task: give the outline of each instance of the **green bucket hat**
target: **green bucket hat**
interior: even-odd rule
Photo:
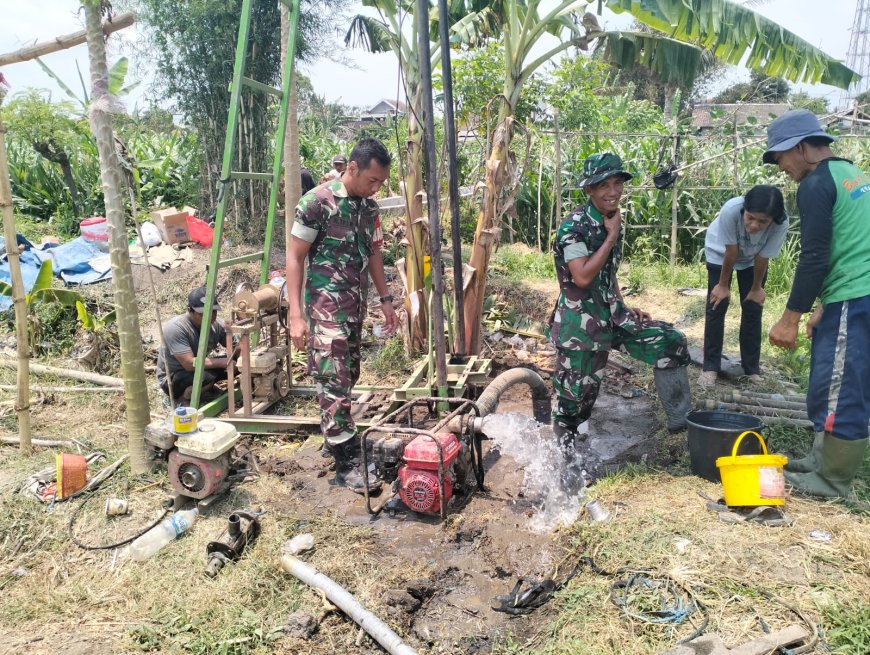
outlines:
[[[582,187],[597,184],[612,176],[618,175],[622,177],[625,182],[632,179],[633,175],[629,173],[623,168],[623,164],[620,157],[612,153],[597,153],[588,156],[584,162],[583,169],[583,174],[584,178],[579,185]]]

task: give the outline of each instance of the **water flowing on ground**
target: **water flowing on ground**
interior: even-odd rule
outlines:
[[[532,418],[520,413],[504,413],[486,416],[483,421],[483,431],[491,440],[493,448],[517,462],[524,470],[523,495],[536,505],[538,510],[530,520],[529,528],[536,532],[548,532],[561,525],[570,525],[575,521],[585,500],[586,490],[582,455],[573,452],[568,458],[558,444],[550,426],[540,424]]]

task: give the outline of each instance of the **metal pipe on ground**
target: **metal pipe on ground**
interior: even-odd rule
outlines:
[[[802,411],[806,411],[806,404],[801,402],[775,399],[771,398],[765,398],[747,397],[742,392],[734,391],[725,395],[724,402],[730,402],[742,404],[749,406],[757,406]]]
[[[331,602],[352,619],[391,655],[417,655],[417,651],[404,643],[400,636],[376,616],[359,603],[354,596],[333,580],[297,558],[290,555],[286,555],[281,558],[281,565],[284,570],[313,588],[322,591]]]
[[[457,355],[462,356],[466,355],[466,344],[464,319],[463,268],[461,248],[458,169],[457,164],[457,144],[452,83],[451,53],[452,47],[442,47],[441,53],[444,118],[444,140],[447,151],[448,193],[451,221],[451,235],[453,254],[455,324],[457,330],[454,350]],[[448,8],[446,0],[438,0],[439,22],[439,33],[442,45],[450,42]]]
[[[707,410],[715,410],[724,409],[730,411],[738,411],[760,416],[777,416],[781,417],[808,420],[808,416],[805,411],[789,409],[784,409],[772,407],[755,405],[750,405],[739,403],[724,403],[713,400],[708,400],[704,403]]]
[[[741,391],[735,391],[734,393],[746,398],[764,399],[768,399],[792,402],[806,403],[806,396],[798,394],[776,394],[739,390]]]

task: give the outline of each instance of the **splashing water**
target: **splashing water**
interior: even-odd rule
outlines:
[[[582,455],[573,452],[567,456],[559,446],[550,426],[543,425],[525,415],[513,412],[489,415],[483,418],[482,429],[492,442],[492,447],[513,459],[524,471],[523,493],[539,508],[529,523],[529,528],[538,533],[548,532],[560,525],[570,525],[575,521],[584,502],[586,494]]]

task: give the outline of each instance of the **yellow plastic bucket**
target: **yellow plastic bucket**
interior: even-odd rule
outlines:
[[[785,456],[768,454],[767,446],[760,434],[753,431],[744,431],[735,442],[730,456],[716,458],[716,465],[719,469],[724,491],[725,504],[729,506],[746,506],[751,507],[768,505],[772,506],[783,505],[785,496],[783,467],[789,461]],[[754,435],[759,441],[763,451],[763,455],[737,455],[740,443],[748,435]]]

